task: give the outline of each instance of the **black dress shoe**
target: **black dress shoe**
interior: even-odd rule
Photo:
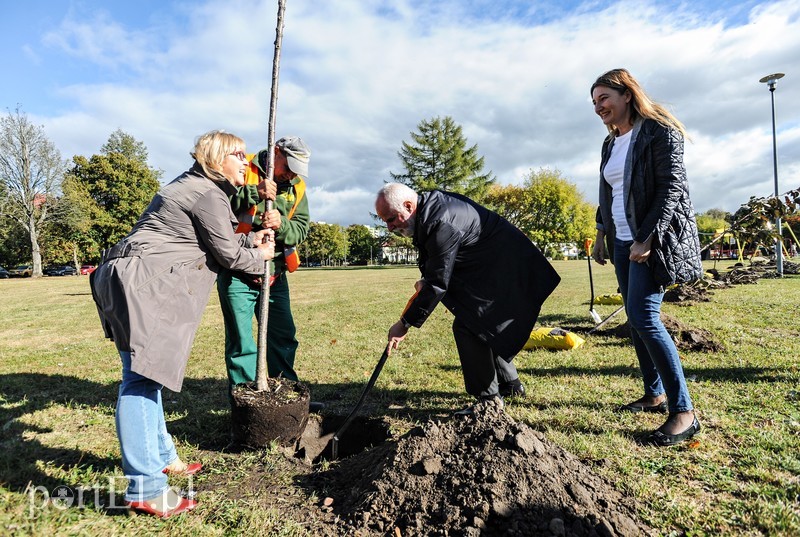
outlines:
[[[326,404],[322,402],[311,401],[309,404],[309,412],[313,413],[317,413],[324,409],[326,406]]]
[[[499,386],[499,394],[504,397],[524,397],[526,393],[526,390],[523,384],[517,379],[516,381],[512,381],[505,383],[501,383]]]
[[[658,430],[654,431],[644,438],[643,443],[663,447],[673,446],[684,441],[689,439],[699,432],[701,428],[699,422],[695,416],[693,422],[685,431],[673,435],[663,433]]]
[[[662,413],[666,413],[668,409],[668,405],[666,399],[657,405],[645,406],[640,403],[636,402],[620,406],[618,411],[626,412],[630,412],[637,413],[641,412]]]

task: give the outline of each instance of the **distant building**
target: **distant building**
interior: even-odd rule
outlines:
[[[383,263],[394,264],[416,264],[418,260],[418,250],[412,246],[404,246],[395,244],[391,237],[389,237],[381,244],[381,255]]]

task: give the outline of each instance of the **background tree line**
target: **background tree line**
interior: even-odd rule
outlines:
[[[62,160],[60,152],[46,137],[43,127],[34,125],[19,108],[0,119],[0,264],[8,266],[32,263],[35,275],[41,275],[43,258],[49,264],[97,263],[102,250],[112,245],[127,234],[160,187],[161,172],[147,165],[148,152],[144,144],[121,130],[113,132],[97,154],[90,157],[76,156],[70,161]],[[398,155],[403,170],[390,174],[393,180],[404,183],[418,192],[440,189],[463,194],[501,214],[525,233],[548,256],[559,258],[575,246],[582,254],[584,240],[595,236],[595,206],[587,202],[582,192],[558,170],[543,168],[528,171],[520,185],[501,185],[490,171],[484,171],[484,161],[476,145],[469,146],[460,126],[450,117],[436,117],[419,123],[409,142],[403,141]],[[336,224],[312,223],[307,239],[300,248],[301,258],[308,265],[368,264],[385,262],[384,247],[406,252],[412,251],[411,239],[390,235],[374,215],[375,227],[352,225],[346,228]],[[710,243],[719,229],[728,229],[735,218],[729,213],[713,208],[698,216],[702,244]]]
[[[159,188],[160,172],[147,165],[148,154],[144,144],[120,130],[113,132],[97,154],[90,157],[76,156],[70,161],[64,161],[59,151],[46,137],[43,127],[35,125],[18,108],[0,119],[0,259],[7,265],[32,263],[34,276],[42,275],[43,259],[49,264],[72,264],[77,267],[84,262],[97,262],[102,250],[126,235]]]

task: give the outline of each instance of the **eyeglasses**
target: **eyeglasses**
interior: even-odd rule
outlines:
[[[243,161],[247,161],[247,157],[244,151],[239,150],[231,153],[228,155],[234,156]]]

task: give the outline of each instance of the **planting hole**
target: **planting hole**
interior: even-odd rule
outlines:
[[[334,434],[344,424],[346,417],[333,415],[327,416],[311,415],[304,431],[297,445],[296,457],[308,459],[315,464],[332,459],[332,442]],[[377,418],[355,417],[341,435],[338,441],[338,460],[358,454],[368,448],[377,446],[391,438],[389,426],[384,420]]]

